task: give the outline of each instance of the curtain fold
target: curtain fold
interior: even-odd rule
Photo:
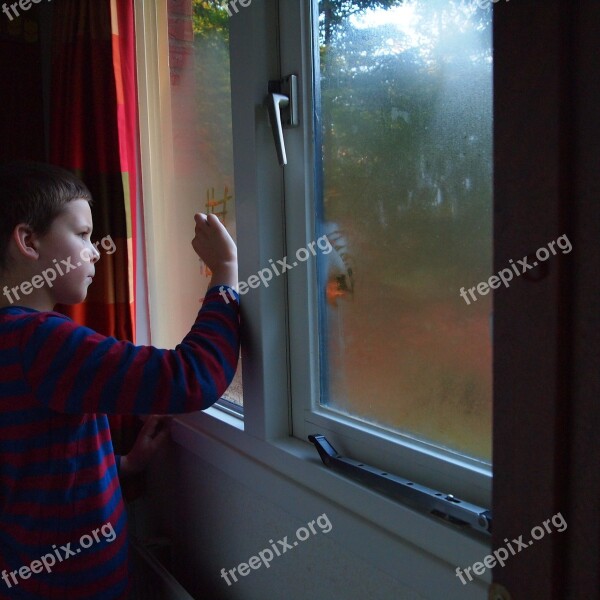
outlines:
[[[94,225],[92,241],[99,241],[100,260],[96,265],[96,275],[85,302],[73,306],[57,305],[56,310],[104,335],[135,342],[136,210],[138,149],[134,14],[133,0],[63,0],[54,5],[50,134],[50,162],[74,171],[89,187],[94,199],[92,210]],[[137,419],[129,417],[110,417],[116,453],[124,453],[129,450],[139,427]]]
[[[65,0],[55,5],[53,46],[50,141],[50,162],[74,170],[89,186],[96,202],[93,208],[94,230],[93,241],[106,240],[99,248],[101,259],[97,266],[97,275],[85,302],[74,306],[59,305],[58,309],[75,320],[107,335],[135,341],[134,262],[136,159],[137,152],[135,66],[132,0]],[[117,249],[111,253],[110,239]]]

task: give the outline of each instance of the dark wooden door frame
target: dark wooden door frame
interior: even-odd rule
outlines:
[[[513,539],[531,540],[530,530],[560,512],[569,526],[562,534],[554,530],[507,559],[504,567],[494,567],[494,578],[515,600],[582,598],[600,598],[600,341],[600,117],[600,3],[594,0],[551,1],[519,0],[494,4],[494,270],[498,272],[528,255],[532,264],[536,251],[565,234],[572,245],[571,253],[556,255],[494,292],[494,433],[493,548],[508,548]],[[491,598],[509,597],[499,587]]]

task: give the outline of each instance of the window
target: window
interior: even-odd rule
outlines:
[[[490,295],[464,299],[459,292],[489,278],[492,271],[492,81],[491,10],[478,8],[476,3],[428,0],[383,3],[335,2],[313,2],[312,14],[304,14],[306,46],[314,49],[302,76],[306,97],[304,126],[314,131],[303,149],[313,160],[304,162],[289,149],[286,180],[299,166],[315,177],[301,190],[291,184],[285,188],[289,231],[288,256],[311,240],[327,236],[334,250],[318,253],[314,265],[308,265],[307,275],[292,270],[288,279],[295,279],[291,313],[292,367],[310,355],[293,379],[294,434],[301,438],[317,431],[326,432],[356,458],[424,482],[465,493],[476,501],[489,504],[489,492],[473,492],[473,485],[489,486],[491,454],[492,338],[492,308]],[[282,54],[297,65],[302,49],[294,46],[294,35],[283,28]],[[307,393],[305,380],[313,380],[312,394]],[[305,335],[307,322],[314,324]]]
[[[146,231],[152,243],[148,245],[151,267],[148,277],[152,280],[150,298],[152,338],[154,346],[175,347],[189,330],[195,314],[200,307],[210,279],[210,270],[198,261],[189,243],[193,237],[195,212],[214,212],[226,226],[232,237],[236,238],[236,203],[233,167],[229,46],[229,19],[226,11],[220,9],[218,3],[195,0],[159,2],[155,13],[146,7],[139,7],[156,18],[156,31],[163,36],[155,64],[147,60],[145,67],[152,86],[147,90],[153,103],[152,126],[163,124],[160,132],[146,127],[146,135],[155,135],[144,150],[150,150],[145,174],[148,179],[153,169],[161,169],[154,176],[159,178],[159,185],[145,184],[146,209]],[[239,407],[243,406],[241,364],[224,398]],[[170,306],[169,311],[160,310],[160,306]],[[153,159],[157,166],[150,166]]]
[[[416,0],[385,8],[357,11],[363,2],[348,3],[335,16],[321,10],[319,22],[319,59],[315,92],[322,144],[321,177],[317,191],[317,233],[328,235],[334,248],[331,258],[318,254],[322,264],[319,273],[320,348],[322,380],[320,407],[396,432],[401,433],[489,462],[491,458],[491,296],[462,298],[458,291],[488,278],[492,270],[492,92],[491,27],[473,4]]]
[[[204,290],[196,287],[201,267],[182,258],[174,262],[173,243],[182,248],[181,233],[189,230],[190,216],[214,198],[215,205],[229,195],[224,223],[237,235],[241,282],[286,256],[292,269],[242,296],[244,327],[244,423],[236,425],[216,409],[179,420],[275,465],[288,475],[289,461],[269,457],[267,447],[289,443],[316,458],[316,451],[306,443],[308,434],[322,433],[344,454],[484,506],[490,505],[491,303],[487,295],[468,305],[458,293],[491,275],[491,12],[465,2],[416,0],[380,2],[328,2],[326,11],[317,1],[271,0],[242,7],[228,20],[226,4],[217,2],[162,2],[153,7],[138,5],[142,66],[140,79],[143,144],[148,150],[143,171],[146,221],[152,236],[148,250],[153,343],[174,346],[187,331]],[[279,168],[265,105],[269,82],[290,74],[298,74],[300,127],[283,130],[289,164]],[[166,316],[160,306],[173,307]]]

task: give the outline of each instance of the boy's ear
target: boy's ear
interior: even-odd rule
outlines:
[[[27,258],[36,259],[39,257],[39,238],[38,236],[27,223],[20,223],[15,227],[12,237],[18,251]]]

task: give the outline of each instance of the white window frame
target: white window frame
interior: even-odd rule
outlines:
[[[260,492],[268,479],[291,481],[343,507],[345,511],[451,565],[470,565],[483,557],[490,551],[490,539],[410,509],[325,468],[305,435],[318,432],[325,434],[337,449],[361,460],[442,490],[488,507],[492,479],[484,469],[424,448],[418,441],[400,443],[391,436],[374,437],[367,428],[348,428],[344,420],[324,421],[318,413],[307,418],[305,427],[295,425],[308,404],[297,404],[315,397],[317,381],[311,375],[316,355],[316,331],[307,329],[306,322],[315,322],[315,308],[310,302],[313,264],[307,260],[307,269],[292,270],[285,277],[275,277],[267,290],[263,285],[242,297],[244,388],[244,420],[216,408],[174,419],[172,438],[206,461]],[[311,45],[306,32],[296,26],[305,16],[306,2],[298,0],[263,0],[252,3],[231,18],[231,54],[236,212],[241,282],[268,264],[268,260],[282,258],[311,241],[312,151],[312,127],[309,78],[300,77],[302,127],[284,132],[290,165],[282,172],[278,166],[264,102],[268,81],[289,73],[304,73],[311,63]],[[160,162],[172,160],[169,143],[170,115],[166,0],[135,0],[144,213],[147,240],[157,232],[149,226],[149,218],[157,220],[168,205]],[[150,317],[153,340],[160,333],[160,308],[169,304],[152,269],[152,255],[160,249],[156,236],[147,247]],[[278,17],[288,50],[278,55]],[[297,500],[281,491],[281,498],[296,506]],[[284,196],[284,187],[297,190],[294,198]],[[355,550],[369,560],[369,546]]]
[[[352,418],[348,418],[319,406],[319,337],[316,298],[316,260],[309,260],[304,268],[291,270],[288,275],[290,311],[291,371],[293,418],[293,430],[296,437],[306,439],[309,434],[317,432],[325,434],[339,452],[342,447],[353,453],[352,457],[431,487],[437,488],[486,507],[491,506],[491,468],[484,463],[434,446],[407,436],[395,435],[383,429]],[[314,5],[314,21],[318,18],[316,3],[307,3],[296,0],[281,0],[285,7],[281,12],[281,46],[282,74],[301,73],[299,86],[302,91],[300,107],[301,129],[286,129],[286,145],[289,163],[285,168],[288,248],[288,256],[315,239],[314,160],[313,93],[313,38],[307,4]],[[312,382],[310,392],[306,382]],[[298,23],[304,23],[301,32]]]

